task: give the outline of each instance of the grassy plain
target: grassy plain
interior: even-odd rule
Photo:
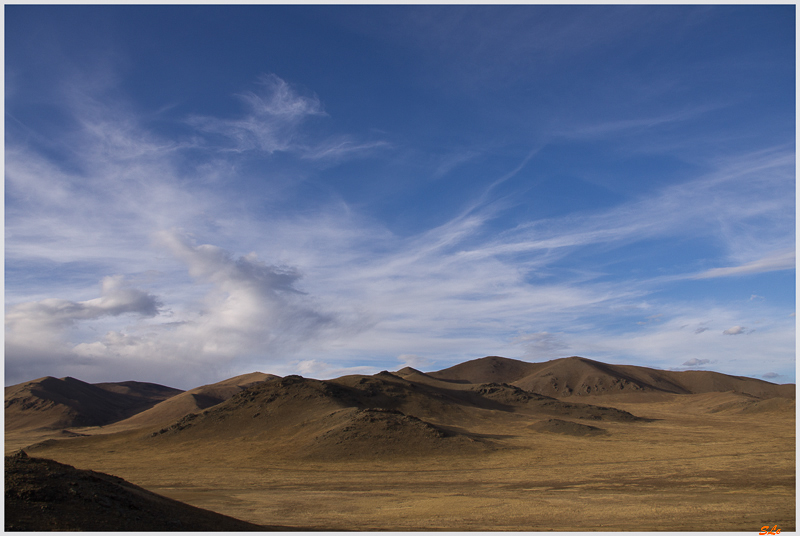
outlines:
[[[609,432],[599,436],[577,436],[535,431],[530,427],[542,420],[541,415],[475,409],[469,431],[492,442],[498,448],[481,453],[415,455],[413,448],[398,456],[328,460],[293,457],[291,441],[278,438],[266,442],[239,438],[214,441],[200,440],[169,443],[148,441],[142,430],[62,440],[27,449],[29,455],[49,458],[81,468],[111,473],[159,494],[252,523],[332,530],[381,530],[654,531],[758,531],[763,525],[777,526],[783,531],[795,531],[795,402],[787,400],[753,402],[731,392],[696,395],[608,395],[600,397],[580,397],[580,401],[622,409],[653,422],[589,422]],[[26,442],[24,438],[6,437],[6,453],[15,445]]]

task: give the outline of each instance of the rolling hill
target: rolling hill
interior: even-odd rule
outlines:
[[[181,390],[151,383],[133,382],[90,384],[71,377],[60,378],[46,377],[5,388],[5,431],[28,429],[61,429],[70,427],[99,426],[119,421],[152,407],[158,403],[182,392]]]
[[[753,378],[728,375],[710,371],[667,371],[629,365],[611,365],[576,356],[539,363],[531,363],[495,356],[490,356],[459,364],[443,370],[426,373],[430,377],[444,381],[479,384],[489,382],[509,383],[528,391],[555,397],[613,394],[635,392],[656,392],[678,394],[698,394],[712,392],[733,392],[763,398],[783,397],[795,398],[795,384],[781,385]]]
[[[191,414],[152,433],[153,440],[168,448],[187,442],[235,444],[240,441],[252,442],[276,456],[320,459],[423,456],[439,452],[474,454],[499,448],[490,438],[470,432],[476,419],[493,419],[501,424],[504,419],[563,417],[572,419],[614,422],[636,422],[645,420],[619,409],[563,401],[529,392],[509,384],[454,385],[442,382],[417,383],[386,371],[372,376],[354,375],[326,381],[293,376],[271,379],[257,384],[235,395],[228,400],[198,414]]]
[[[148,409],[123,420],[117,422],[108,427],[108,431],[115,429],[127,429],[141,427],[154,426],[180,418],[188,414],[196,413],[223,402],[241,391],[259,382],[278,377],[274,375],[257,372],[238,376],[212,384],[201,386],[182,392],[163,401]]]
[[[152,440],[169,447],[189,441],[230,444],[242,439],[256,442],[261,448],[283,444],[288,447],[271,449],[273,456],[329,458],[359,456],[417,454],[451,447],[482,446],[464,437],[400,410],[431,403],[446,415],[451,404],[433,401],[428,393],[420,393],[415,386],[398,378],[394,380],[375,376],[347,377],[342,381],[325,381],[292,376],[267,380],[240,392],[226,401],[198,414],[190,414],[152,434]]]
[[[706,371],[673,372],[626,365],[610,365],[575,356],[536,364],[491,355],[428,374],[409,367],[393,372],[384,371],[374,375],[350,375],[326,381],[295,376],[283,377],[255,372],[183,392],[163,386],[133,382],[91,385],[72,378],[45,378],[6,388],[6,431],[51,430],[50,435],[12,437],[13,446],[6,437],[6,448],[81,435],[109,434],[142,429],[149,441],[176,448],[185,441],[203,441],[216,444],[234,441],[254,442],[260,448],[277,452],[279,456],[329,458],[387,455],[422,455],[449,449],[467,452],[479,452],[498,448],[491,437],[472,433],[476,421],[519,422],[519,418],[545,423],[535,430],[601,435],[604,431],[577,426],[582,421],[633,423],[648,420],[602,403],[605,395],[635,393],[645,397],[728,393],[735,398],[720,400],[715,411],[760,411],[793,406],[794,386]],[[783,404],[766,402],[774,398],[788,401]],[[590,395],[591,404],[579,400]]]

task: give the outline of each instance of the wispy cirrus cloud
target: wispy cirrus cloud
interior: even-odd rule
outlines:
[[[317,146],[303,148],[302,157],[306,159],[320,161],[336,161],[353,156],[358,156],[379,149],[391,148],[393,146],[389,142],[380,140],[376,141],[358,141],[346,136],[341,136],[320,142]]]
[[[694,120],[711,111],[717,110],[726,107],[721,102],[716,104],[690,108],[648,117],[638,117],[631,119],[616,120],[588,123],[576,126],[569,130],[555,132],[555,137],[572,139],[589,138],[602,138],[612,135],[628,135],[632,136],[639,135],[644,131],[686,121]]]
[[[192,116],[188,122],[202,133],[219,136],[226,149],[239,152],[255,150],[270,153],[281,151],[297,150],[305,146],[300,131],[301,124],[311,117],[326,115],[317,96],[302,96],[285,81],[274,75],[264,75],[258,80],[259,92],[248,91],[237,95],[247,107],[247,113],[238,119],[228,119],[211,116]]]
[[[710,270],[700,276],[691,275],[682,277],[716,277],[741,271],[766,271],[793,267],[793,229],[794,212],[793,183],[794,155],[790,147],[777,147],[771,150],[759,151],[713,163],[714,169],[694,179],[670,186],[606,209],[554,218],[535,220],[504,231],[497,239],[464,254],[473,255],[501,255],[544,254],[562,256],[578,249],[596,246],[615,248],[634,243],[680,236],[712,240],[727,251],[729,258],[740,259],[764,255],[764,260],[747,262],[744,267],[729,272]],[[779,253],[765,256],[764,251],[779,249]]]
[[[246,113],[238,118],[194,115],[188,119],[189,124],[210,139],[203,145],[216,151],[255,152],[271,154],[278,152],[288,152],[310,160],[336,160],[369,152],[376,149],[391,146],[388,142],[381,140],[364,141],[342,134],[321,139],[303,126],[314,117],[328,117],[320,100],[316,95],[303,95],[297,89],[273,73],[259,77],[257,91],[247,91],[236,95],[245,105]]]
[[[693,279],[704,279],[722,277],[726,277],[755,274],[765,272],[795,269],[795,250],[787,250],[771,254],[763,258],[737,266],[718,268],[714,268],[693,276]]]

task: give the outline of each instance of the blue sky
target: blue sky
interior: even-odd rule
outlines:
[[[141,380],[187,388],[255,370],[323,378],[412,367],[431,371],[490,354],[538,362],[574,354],[607,362],[680,370],[706,369],[786,383],[795,379],[795,6],[7,6],[5,10],[5,380],[7,385],[47,375],[97,381]]]

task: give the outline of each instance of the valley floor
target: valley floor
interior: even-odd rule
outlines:
[[[253,523],[335,530],[378,530],[653,531],[759,531],[763,525],[777,526],[783,531],[795,531],[795,406],[781,408],[725,406],[725,393],[671,396],[659,401],[637,402],[634,398],[612,397],[579,400],[614,407],[657,420],[650,422],[588,422],[609,431],[608,435],[579,437],[530,430],[541,416],[487,412],[476,416],[469,429],[498,445],[498,450],[464,457],[444,454],[394,459],[308,461],[281,457],[273,442],[268,449],[258,442],[239,439],[229,444],[186,443],[166,449],[141,440],[141,432],[71,439],[26,449],[31,456],[51,458],[74,466],[113,474],[162,495]]]

